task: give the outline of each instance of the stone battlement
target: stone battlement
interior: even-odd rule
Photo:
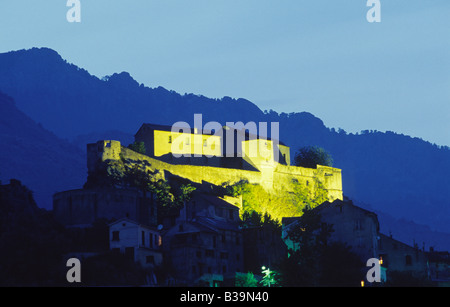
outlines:
[[[162,175],[166,172],[182,177],[197,183],[208,182],[218,186],[224,183],[232,184],[245,179],[250,183],[259,184],[269,192],[276,193],[276,191],[290,191],[292,184],[292,180],[296,179],[301,183],[309,187],[313,193],[317,180],[320,181],[328,192],[329,200],[343,199],[342,186],[341,169],[318,165],[316,169],[307,168],[278,164],[268,165],[261,169],[248,169],[232,168],[202,165],[174,164],[162,161],[158,159],[141,154],[122,146],[119,141],[109,140],[103,140],[96,143],[87,145],[88,161],[88,171],[92,172],[96,170],[100,163],[107,161],[125,161],[130,164],[138,164],[152,171],[159,171]]]

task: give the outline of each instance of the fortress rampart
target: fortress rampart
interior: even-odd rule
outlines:
[[[250,183],[259,184],[269,192],[275,193],[278,191],[289,191],[292,186],[292,180],[296,179],[303,184],[311,188],[312,193],[314,191],[317,181],[320,181],[328,192],[329,200],[343,199],[341,173],[340,169],[318,165],[316,169],[307,168],[278,164],[266,165],[256,170],[247,170],[243,169],[196,165],[171,164],[136,152],[127,148],[123,147],[119,141],[109,140],[105,140],[92,144],[88,144],[87,149],[88,156],[87,163],[89,172],[95,171],[99,163],[107,161],[116,161],[123,160],[131,164],[135,163],[145,167],[149,170],[154,171],[158,171],[164,176],[165,171],[197,183],[208,182],[216,185],[220,185],[226,182],[231,184],[244,179],[248,180]]]

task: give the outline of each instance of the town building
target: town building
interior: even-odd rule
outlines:
[[[234,285],[234,281],[236,272],[242,272],[244,268],[244,255],[242,231],[239,226],[239,208],[218,197],[194,192],[191,200],[185,204],[175,224],[164,233],[164,249],[167,262],[171,268],[176,285],[195,286],[211,286]]]
[[[148,193],[144,194],[140,191],[136,189],[126,188],[100,188],[71,190],[54,194],[53,199],[53,214],[57,221],[68,227],[90,227],[96,220],[101,219],[108,221],[127,218],[146,225],[156,225],[157,221],[157,208],[153,193]]]
[[[410,273],[414,277],[425,279],[429,278],[429,273],[428,260],[426,254],[416,246],[412,247],[389,236],[380,233],[379,256],[382,261],[383,265],[387,270],[388,279],[390,273],[397,272]]]
[[[134,261],[140,263],[145,268],[149,268],[153,269],[158,266],[162,265],[163,258],[162,249],[162,237],[158,229],[145,225],[140,224],[133,220],[127,218],[123,218],[114,222],[109,225],[109,236],[110,250],[121,253],[128,257]]]
[[[429,270],[429,274],[430,278],[434,285],[442,287],[450,287],[450,253],[447,251],[436,251],[431,246],[430,251],[426,253],[428,260]]]
[[[330,235],[329,242],[340,242],[350,246],[352,251],[359,256],[365,264],[369,258],[378,258],[379,254],[379,224],[378,219],[375,213],[369,211],[354,205],[351,201],[336,200],[333,202],[326,202],[312,209],[321,216],[321,222],[332,225],[333,230]],[[289,217],[282,220],[283,228],[283,238],[288,248],[295,249],[299,248],[298,244],[291,241],[287,236],[288,233],[293,226],[301,220],[301,217]]]

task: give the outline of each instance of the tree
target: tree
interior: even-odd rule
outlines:
[[[144,154],[146,153],[146,150],[144,142],[136,142],[136,141],[133,143],[128,145],[128,148],[139,153]]]
[[[288,238],[298,245],[299,248],[289,250],[289,256],[283,260],[280,266],[281,278],[281,285],[286,286],[358,286],[363,278],[363,271],[364,265],[356,254],[352,252],[349,246],[339,242],[329,242],[329,238],[333,230],[332,225],[321,222],[321,215],[316,211],[306,206],[302,218],[295,224],[293,224],[288,232]]]
[[[309,168],[315,168],[319,165],[328,166],[332,167],[333,163],[333,160],[330,154],[321,147],[313,146],[308,146],[299,149],[295,156],[294,160],[294,164],[297,166]]]
[[[320,270],[319,277],[320,275],[319,283],[321,286],[338,287],[360,287],[360,281],[364,279],[364,272],[365,267],[364,264],[358,256],[351,251],[351,247],[341,242],[333,242],[323,247],[320,257]]]
[[[261,269],[262,269],[262,273],[264,274],[262,279],[260,282],[261,286],[266,287],[274,287],[278,286],[278,272],[275,271],[265,267],[264,265]]]
[[[251,272],[246,273],[248,274],[241,274],[236,276],[235,285],[237,287],[257,287],[258,285],[258,280],[255,278],[253,273]]]
[[[267,213],[275,220],[280,221],[283,217],[292,216],[301,216],[303,209],[307,206],[313,208],[328,200],[328,192],[323,185],[318,179],[314,179],[313,182],[305,183],[300,183],[297,179],[293,178],[287,186],[285,191],[277,193],[272,193],[265,190],[261,185],[249,183],[247,180],[242,180],[231,185],[226,182],[221,189],[226,190],[225,194],[234,197],[241,196],[242,200],[241,217],[244,218],[243,214],[246,212],[251,215],[253,210],[263,215]]]
[[[243,228],[258,227],[269,227],[273,230],[280,233],[281,236],[281,226],[280,222],[272,218],[271,215],[266,212],[265,214],[260,213],[255,211],[246,211],[242,214],[241,223],[241,227]]]
[[[189,183],[184,183],[175,187],[177,188],[172,187],[167,180],[156,177],[157,173],[140,167],[139,165],[134,165],[132,168],[125,171],[124,181],[125,185],[138,188],[140,190],[145,194],[147,192],[153,193],[156,197],[158,208],[158,220],[160,221],[164,216],[171,215],[181,209],[186,201],[190,200],[192,193],[196,188]]]

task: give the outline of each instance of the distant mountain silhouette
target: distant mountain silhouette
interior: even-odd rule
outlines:
[[[45,129],[16,108],[14,102],[11,98],[0,92],[0,178],[6,183],[12,178],[19,179],[28,186],[34,193],[34,197],[39,206],[49,209],[52,205],[52,195],[58,191],[69,189],[79,188],[85,181],[87,173],[85,154],[82,150],[58,137]]]
[[[61,138],[66,138],[84,149],[83,141],[95,141],[98,137],[112,135],[110,131],[117,131],[117,138],[128,142],[143,122],[169,125],[181,120],[192,124],[194,113],[203,113],[203,122],[216,121],[224,124],[228,121],[280,122],[280,139],[290,146],[292,158],[297,148],[308,145],[322,146],[334,157],[334,166],[342,169],[344,190],[345,195],[356,201],[367,203],[375,209],[393,216],[425,225],[436,231],[450,232],[450,194],[448,173],[450,175],[450,150],[419,139],[392,132],[365,131],[358,134],[348,134],[341,129],[337,131],[326,127],[320,119],[309,113],[278,113],[274,111],[263,111],[248,100],[225,97],[221,99],[211,99],[200,95],[188,94],[182,95],[161,87],[151,88],[138,83],[128,73],[124,72],[100,79],[91,75],[87,71],[65,61],[54,50],[43,48],[0,53],[0,90],[14,98],[19,109]],[[32,152],[21,155],[35,163]],[[55,150],[55,157],[64,153],[48,147],[47,154]],[[13,159],[8,153],[2,159]],[[4,115],[0,113],[0,120],[4,120]],[[26,176],[21,179],[28,184]],[[42,143],[42,150],[47,146]],[[74,179],[71,186],[78,181]]]
[[[188,118],[192,121],[194,112],[205,114],[206,120],[231,121],[238,120],[249,121],[262,116],[262,111],[249,101],[242,99],[237,100],[226,97],[219,101],[191,94],[183,96],[173,91],[169,91],[161,87],[153,89],[140,85],[125,72],[106,77],[101,80],[86,71],[66,62],[52,49],[35,49],[0,54],[0,89],[15,99],[19,108],[36,121],[42,123],[49,130],[55,132],[58,136],[71,139],[79,135],[105,131],[116,130],[134,134],[143,122],[151,122],[171,125],[176,121]]]

